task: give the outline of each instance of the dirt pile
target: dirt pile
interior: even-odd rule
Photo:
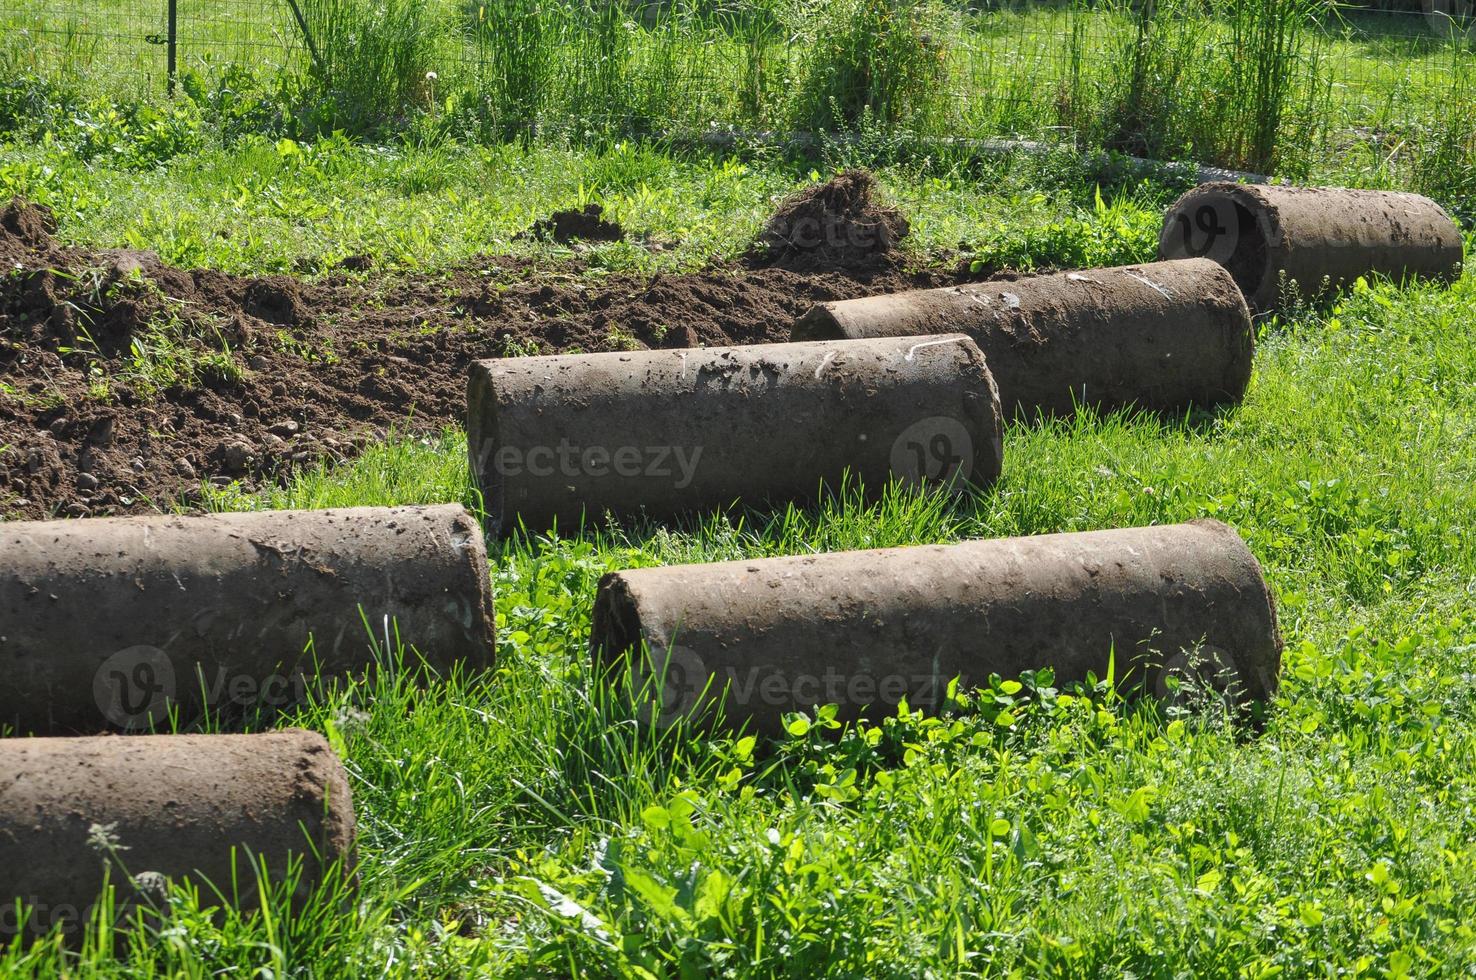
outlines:
[[[603,217],[603,208],[598,204],[591,203],[581,210],[571,209],[556,212],[547,218],[536,221],[530,229],[518,235],[517,239],[531,239],[550,240],[563,244],[569,244],[575,241],[592,242],[606,242],[623,241],[626,235],[622,226]]]
[[[238,483],[247,491],[281,480],[297,468],[351,456],[369,439],[437,432],[464,421],[467,365],[474,359],[522,354],[740,344],[786,340],[792,320],[819,302],[955,281],[948,273],[905,275],[897,270],[794,273],[785,269],[717,267],[683,275],[614,274],[591,280],[578,260],[538,265],[508,257],[476,259],[445,272],[367,279],[336,273],[312,282],[285,276],[249,277],[167,267],[149,252],[97,251],[62,246],[51,236],[54,224],[46,210],[15,204],[0,216],[0,517],[115,515],[191,504],[203,482]]]
[[[51,237],[57,227],[53,213],[48,208],[19,201],[13,201],[0,211],[0,266],[9,271],[21,263],[28,253],[49,248],[51,243]]]
[[[765,224],[749,253],[749,265],[802,271],[825,270],[846,270],[856,272],[894,267],[900,264],[899,244],[910,231],[909,221],[897,210],[880,203],[875,178],[866,170],[848,170],[824,183],[803,190],[785,199]]]

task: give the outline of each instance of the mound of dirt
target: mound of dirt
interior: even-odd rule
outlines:
[[[803,190],[785,199],[765,224],[749,252],[749,265],[803,271],[857,271],[898,266],[899,262],[898,244],[910,231],[909,221],[898,211],[879,202],[875,178],[866,170],[848,170],[824,183]]]
[[[718,267],[683,275],[611,274],[591,281],[577,260],[540,265],[506,258],[480,258],[448,271],[374,279],[337,273],[313,282],[286,276],[249,277],[167,267],[149,252],[97,251],[64,247],[51,238],[54,223],[45,210],[15,204],[0,216],[0,517],[115,515],[191,504],[204,482],[239,483],[246,492],[286,478],[295,468],[344,458],[388,434],[425,435],[463,422],[466,367],[474,359],[525,354],[758,343],[786,340],[793,320],[818,302],[955,282],[949,271],[908,275],[892,270],[800,274],[782,269]]]
[[[547,218],[536,221],[532,227],[516,236],[520,240],[529,238],[554,241],[565,245],[575,241],[592,242],[612,242],[625,240],[625,232],[620,224],[604,219],[601,205],[590,203],[582,211],[573,209],[555,212]]]

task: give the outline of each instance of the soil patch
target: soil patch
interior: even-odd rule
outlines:
[[[601,205],[591,203],[582,210],[573,209],[556,212],[547,218],[536,221],[530,229],[516,236],[521,239],[530,238],[555,241],[564,245],[575,241],[592,242],[604,242],[623,241],[626,233],[620,224],[604,219]]]
[[[764,225],[748,256],[752,267],[789,269],[793,271],[834,270],[860,270],[898,267],[902,259],[897,247],[910,231],[909,221],[897,210],[879,202],[877,181],[867,170],[848,170],[824,183],[802,190],[786,199]]]
[[[248,277],[166,267],[149,252],[87,250],[62,246],[51,236],[55,223],[42,208],[14,204],[0,218],[0,516],[33,518],[119,514],[190,505],[203,482],[239,482],[246,491],[283,479],[296,468],[349,457],[368,440],[428,433],[464,423],[467,364],[475,359],[523,354],[745,344],[787,340],[792,321],[819,302],[957,282],[947,269],[908,273],[888,264],[797,272],[781,267],[716,266],[683,275],[593,274],[578,260],[539,264],[503,257],[476,259],[446,272],[367,280],[336,273],[311,283],[286,276]]]

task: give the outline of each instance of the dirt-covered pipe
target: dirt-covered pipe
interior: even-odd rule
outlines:
[[[203,713],[228,714],[241,706],[286,706],[297,699],[313,676],[361,673],[375,662],[372,643],[396,645],[396,636],[437,669],[490,667],[495,651],[491,586],[483,533],[475,518],[459,505],[0,523],[0,724],[21,733],[64,734],[158,727],[175,710],[187,725]]]
[[[630,667],[637,696],[650,678],[658,678],[660,720],[707,713],[720,703],[726,724],[751,722],[758,731],[776,732],[783,713],[835,702],[844,718],[888,713],[904,696],[913,708],[936,708],[955,675],[965,684],[1050,667],[1060,683],[1107,676],[1110,664],[1120,684],[1161,695],[1185,696],[1196,684],[1203,694],[1245,703],[1267,699],[1276,687],[1282,645],[1272,598],[1256,561],[1233,528],[1213,520],[1199,520],[1179,525],[964,542],[949,546],[926,546],[623,571],[605,576],[598,589],[590,640],[596,659],[608,669]]]
[[[1223,268],[1205,259],[1073,272],[901,293],[821,304],[797,320],[791,333],[794,340],[887,337],[954,331],[965,332],[977,342],[996,381],[1006,416],[1067,415],[1084,403],[1105,411],[1125,406],[1167,411],[1239,401],[1251,375],[1255,339],[1249,312],[1238,288]]]
[[[742,504],[815,500],[822,483],[838,488],[847,472],[872,494],[892,479],[986,486],[998,476],[1001,459],[1001,423],[997,393],[981,352],[967,337],[954,336],[517,358],[477,362],[470,369],[467,437],[473,472],[481,488],[491,528],[504,535],[523,523],[531,530],[577,528],[580,522],[639,515],[661,519]]]
[[[1361,276],[1379,274],[1398,280],[1414,276],[1450,282],[1460,274],[1464,244],[1459,228],[1436,202],[1413,193],[1328,188],[1252,185],[1218,182],[1203,185],[1184,194],[1166,213],[1160,236],[1161,258],[1208,257],[1227,267],[1256,311],[1275,311],[1291,294],[1314,298],[1326,289],[1344,286]],[[1289,293],[1286,283],[1295,283],[1296,293]]]
[[[54,926],[72,934],[85,925],[107,882],[114,890],[117,918],[163,908],[162,879],[192,881],[212,897],[211,884],[232,903],[251,908],[257,901],[257,876],[252,865],[265,866],[269,885],[285,882],[291,865],[301,863],[293,896],[305,896],[331,867],[351,874],[356,821],[345,771],[323,736],[298,729],[251,735],[193,735],[0,739],[0,937],[46,934]],[[23,924],[16,908],[17,899],[28,911]]]

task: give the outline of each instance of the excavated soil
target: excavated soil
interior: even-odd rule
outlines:
[[[474,359],[522,354],[761,343],[787,339],[792,321],[818,302],[956,282],[953,271],[906,272],[888,249],[859,263],[853,250],[834,262],[818,252],[778,262],[712,267],[684,275],[596,274],[577,260],[544,263],[501,257],[474,260],[437,275],[333,275],[310,282],[284,276],[248,277],[166,267],[149,252],[95,251],[63,246],[54,239],[55,222],[44,208],[14,203],[0,212],[0,515],[15,518],[120,514],[191,504],[204,482],[240,482],[246,491],[284,479],[294,468],[343,459],[372,439],[434,432],[463,422],[467,364]]]
[[[605,219],[600,204],[591,203],[581,210],[572,209],[555,212],[547,218],[536,221],[532,227],[519,235],[519,239],[542,239],[567,244],[577,241],[590,242],[602,242],[621,241],[625,239],[625,231],[618,223]]]
[[[836,270],[863,271],[897,268],[901,263],[900,242],[909,234],[910,224],[899,211],[881,203],[875,178],[866,170],[847,170],[828,181],[801,190],[785,200],[765,224],[748,255],[748,265],[757,268],[781,268],[793,271]]]

